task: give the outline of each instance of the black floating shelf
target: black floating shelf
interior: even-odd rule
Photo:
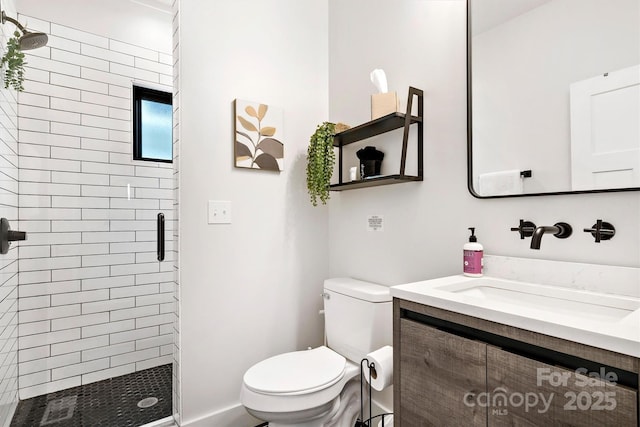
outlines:
[[[365,123],[336,134],[334,138],[334,146],[344,146],[356,142],[397,129],[404,128],[406,114],[396,112]],[[418,123],[422,123],[422,117],[411,116],[411,124]]]
[[[338,148],[338,183],[330,186],[330,191],[339,191],[418,181],[423,181],[423,118],[424,114],[423,99],[423,91],[410,86],[408,96],[406,114],[395,112],[338,133],[334,137],[334,146]],[[399,173],[360,180],[347,182],[343,182],[343,147],[390,131],[403,128],[403,132]],[[405,170],[410,126],[417,125],[416,137],[417,141],[417,176],[405,175]],[[417,116],[411,115],[414,98],[417,98]]]
[[[370,187],[394,184],[404,182],[423,181],[423,178],[418,176],[400,175],[387,175],[378,177],[330,185],[330,189],[333,191],[340,191],[347,190]]]

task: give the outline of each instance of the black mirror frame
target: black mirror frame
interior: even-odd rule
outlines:
[[[629,191],[639,191],[640,187],[631,187],[608,189],[582,190],[519,194],[508,195],[482,196],[477,193],[473,187],[472,127],[472,58],[471,35],[471,9],[470,0],[466,0],[467,46],[467,142],[467,186],[468,190],[473,197],[480,199],[488,199],[518,197],[540,196],[557,195],[584,194],[597,193],[607,193]]]

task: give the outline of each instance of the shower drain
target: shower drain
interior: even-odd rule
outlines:
[[[159,400],[155,397],[149,397],[144,399],[143,399],[136,404],[140,408],[148,408],[153,406],[157,404]]]
[[[40,426],[44,426],[66,420],[71,419],[73,415],[77,402],[77,395],[73,395],[50,401],[47,405],[40,423]]]

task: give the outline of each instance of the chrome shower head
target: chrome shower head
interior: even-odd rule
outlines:
[[[26,31],[22,37],[21,36],[19,40],[20,50],[28,50],[40,48],[45,46],[48,42],[48,37],[45,33],[37,32],[32,32]]]
[[[46,45],[48,41],[48,37],[46,34],[38,32],[30,32],[16,20],[12,18],[7,16],[3,10],[1,13],[1,21],[3,25],[7,21],[12,23],[18,27],[23,34],[23,35],[19,40],[20,50],[29,50],[38,48],[42,47]]]

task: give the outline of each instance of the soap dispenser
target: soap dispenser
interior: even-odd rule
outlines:
[[[477,242],[477,238],[475,235],[475,228],[470,226],[471,235],[468,242],[463,247],[463,272],[465,276],[476,277],[481,277],[483,274],[483,246]]]

